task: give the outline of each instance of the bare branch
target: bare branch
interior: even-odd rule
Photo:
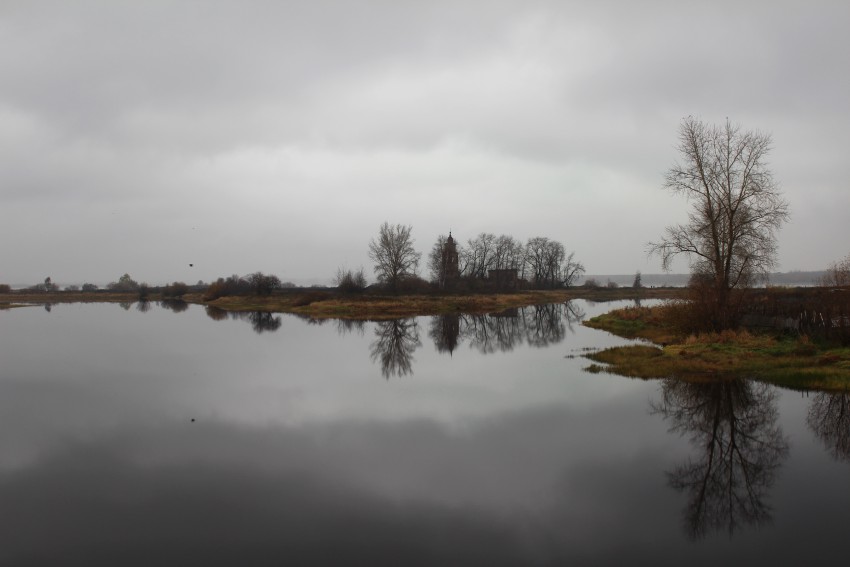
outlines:
[[[669,169],[664,178],[664,187],[673,193],[684,195],[692,205],[687,224],[667,227],[665,235],[660,241],[648,243],[648,251],[661,257],[663,269],[669,270],[675,258],[682,255],[689,257],[693,273],[709,277],[714,282],[720,315],[726,308],[725,302],[730,291],[753,282],[769,273],[776,263],[776,233],[789,216],[788,206],[766,163],[772,142],[770,135],[755,131],[745,131],[728,121],[722,126],[711,126],[689,116],[680,125],[678,149],[682,160]]]

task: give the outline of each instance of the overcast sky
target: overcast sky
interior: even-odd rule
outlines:
[[[779,235],[780,271],[820,269],[850,252],[850,32],[850,3],[839,1],[760,2],[452,0],[404,1],[16,1],[2,0],[0,14],[0,283],[36,283],[49,276],[59,283],[110,282],[124,273],[153,284],[265,271],[295,282],[329,281],[339,266],[371,268],[367,246],[383,221],[412,225],[417,248],[426,253],[438,235],[450,231],[462,242],[484,231],[522,239],[540,235],[562,241],[593,274],[660,272],[660,260],[646,257],[646,243],[661,236],[665,225],[686,221],[687,202],[662,190],[663,173],[675,162],[677,128],[689,114],[715,124],[729,120],[773,135],[772,167],[793,214]]]

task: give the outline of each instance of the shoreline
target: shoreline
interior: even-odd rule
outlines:
[[[269,295],[236,295],[205,301],[202,293],[188,293],[180,298],[169,298],[155,292],[148,294],[147,301],[183,301],[187,303],[213,307],[227,311],[244,312],[258,311],[295,314],[321,319],[328,318],[378,320],[457,313],[484,314],[533,305],[564,302],[574,299],[584,299],[599,302],[622,300],[675,299],[682,296],[684,288],[569,288],[558,290],[535,290],[506,293],[420,294],[403,294],[395,295],[373,292],[346,294],[333,290],[319,290],[305,289],[277,291]],[[105,291],[85,292],[74,291],[38,292],[15,291],[0,295],[0,309],[37,305],[68,303],[122,303],[140,301],[138,293]]]
[[[686,381],[716,380],[731,377],[755,379],[791,389],[830,391],[847,390],[850,386],[850,347],[830,342],[811,340],[804,334],[750,331],[746,329],[682,336],[677,336],[673,330],[665,325],[661,308],[627,308],[611,311],[583,322],[584,326],[607,331],[620,337],[643,339],[650,344],[608,348],[583,355],[593,363],[585,370],[595,373],[606,373],[647,380],[673,378]]]

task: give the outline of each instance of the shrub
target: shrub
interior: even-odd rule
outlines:
[[[818,282],[820,286],[827,287],[839,287],[850,286],[850,254],[845,259],[835,262],[828,267],[825,273]]]
[[[171,284],[164,287],[162,293],[163,297],[174,298],[179,298],[186,294],[189,290],[189,286],[182,282],[175,282]]]
[[[117,282],[112,282],[107,286],[109,290],[118,291],[131,291],[138,290],[140,286],[129,274],[126,273],[121,276]]]
[[[258,295],[270,295],[275,290],[281,288],[281,281],[276,275],[266,275],[261,272],[256,272],[247,276],[245,279],[252,291]]]
[[[0,293],[6,294],[11,292],[11,287],[7,284],[0,284]]]
[[[96,291],[98,290],[98,286],[94,284],[88,283],[84,283],[81,288],[83,292],[89,292]]]
[[[321,301],[328,298],[327,294],[322,292],[312,291],[300,296],[296,298],[292,305],[295,307],[299,307],[306,306],[318,301]]]
[[[334,281],[340,291],[346,293],[358,293],[364,291],[367,284],[365,274],[362,266],[358,271],[354,272],[349,269],[338,268]]]
[[[432,285],[424,279],[416,275],[411,275],[403,278],[397,283],[397,291],[404,293],[429,293],[432,289]]]
[[[209,301],[222,297],[243,294],[250,292],[250,284],[245,280],[234,274],[227,278],[220,278],[209,286],[204,294],[203,299]]]

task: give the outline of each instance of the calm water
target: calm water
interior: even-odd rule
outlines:
[[[497,317],[420,318],[389,323],[312,323],[292,316],[259,314],[235,318],[193,305],[61,305],[0,311],[0,565],[357,565],[740,564],[816,564],[844,556],[844,536],[850,513],[850,399],[847,395],[803,394],[748,382],[695,385],[588,374],[582,351],[626,342],[580,326],[579,319],[619,306],[577,303],[527,309]]]

